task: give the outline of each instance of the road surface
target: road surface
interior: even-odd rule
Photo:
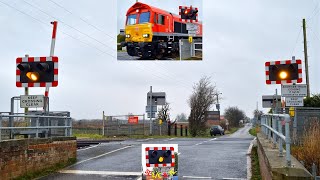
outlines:
[[[63,170],[59,173],[48,176],[40,179],[63,179],[79,180],[90,179],[95,179],[99,180],[105,179],[124,180],[129,179],[135,180],[141,178],[141,144],[178,144],[179,152],[179,179],[246,179],[247,175],[247,150],[253,138],[248,132],[251,126],[247,125],[231,135],[221,136],[209,138],[181,138],[147,139],[137,139],[118,142],[106,143],[93,146],[87,149],[78,150],[78,156],[77,163]]]

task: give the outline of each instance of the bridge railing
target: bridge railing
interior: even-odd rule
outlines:
[[[287,114],[266,114],[261,117],[261,131],[264,135],[265,133],[266,138],[272,141],[274,147],[275,149],[278,142],[279,150],[279,156],[283,156],[283,142],[285,142],[286,152],[286,158],[287,166],[290,167],[291,165],[291,156],[290,149],[291,145],[290,132],[289,124],[291,119],[289,115]],[[285,136],[283,133],[283,124],[285,127]]]
[[[11,139],[13,139],[15,135],[33,136],[38,139],[40,135],[45,137],[52,136],[72,136],[72,121],[71,117],[67,116],[33,115],[29,115],[13,114],[15,115],[0,114],[0,141],[3,141],[3,136],[7,136]],[[29,121],[30,126],[16,126],[12,119],[23,119]],[[7,126],[3,126],[4,123]]]

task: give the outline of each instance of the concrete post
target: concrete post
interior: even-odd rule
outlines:
[[[277,129],[276,126],[276,122],[277,124],[278,117],[273,117],[272,120],[272,127],[273,129]],[[273,139],[272,137],[273,143],[273,148],[276,148],[276,140],[277,136],[274,132],[273,135]]]
[[[317,173],[317,168],[314,162],[312,165],[312,175],[314,178],[315,179],[316,179]]]
[[[271,130],[268,129],[268,139],[271,143]],[[271,118],[273,117],[269,116],[268,117],[268,124],[267,124],[270,128],[271,126]]]
[[[290,124],[290,117],[288,117],[284,120],[286,121],[285,126],[285,132],[286,136],[285,134],[286,140],[286,154],[287,166],[290,167],[291,167],[291,162],[290,147],[291,142],[290,135],[289,122]]]
[[[105,124],[105,117],[104,112],[103,110],[102,123],[102,135],[105,136],[105,126],[104,128]]]
[[[283,141],[280,137],[278,138],[279,142],[279,157],[283,157]],[[281,120],[279,117],[278,122],[278,131],[280,134],[284,134],[282,132],[282,127]]]

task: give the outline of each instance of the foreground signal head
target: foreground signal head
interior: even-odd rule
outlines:
[[[267,62],[265,63],[266,71],[266,83],[269,84],[284,84],[297,83],[301,83],[302,81],[302,69],[301,60],[296,60],[294,61],[288,60],[286,61],[281,61]]]
[[[58,84],[58,58],[56,57],[25,57],[21,58],[17,58],[16,75],[17,75],[16,86],[19,87],[56,87]]]

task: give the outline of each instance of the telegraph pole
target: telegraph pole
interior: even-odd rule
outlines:
[[[152,86],[150,86],[150,97],[149,101],[150,105],[149,103],[150,109],[150,135],[152,135],[152,112],[153,114],[152,107]]]
[[[303,21],[303,28],[304,44],[304,48],[305,64],[306,79],[307,89],[307,96],[309,99],[310,95],[310,88],[309,77],[308,62],[307,44],[306,29],[306,22],[304,18]]]

